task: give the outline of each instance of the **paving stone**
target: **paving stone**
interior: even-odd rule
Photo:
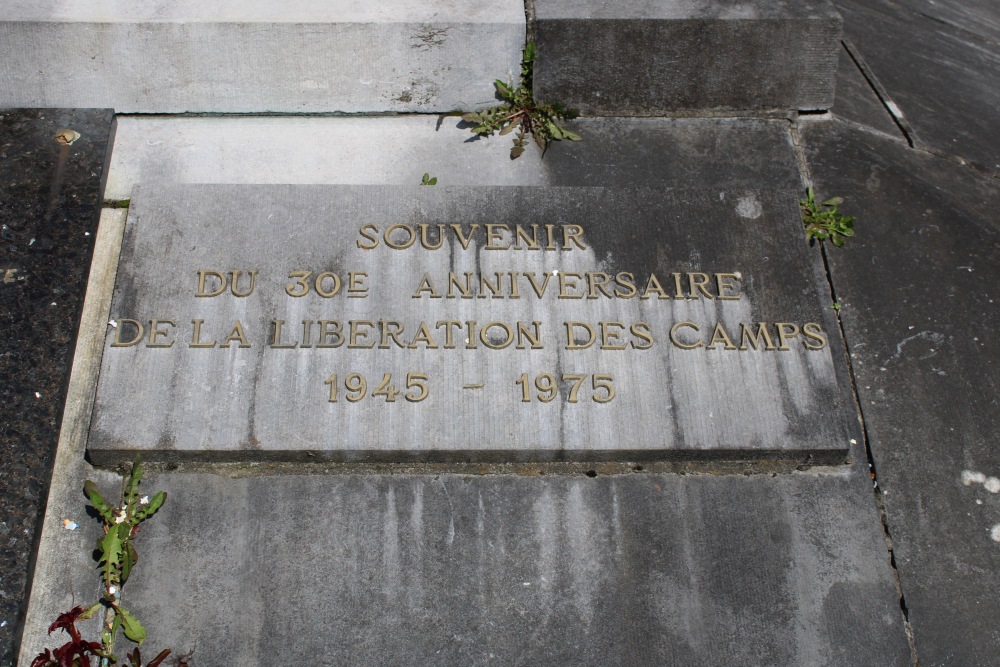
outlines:
[[[849,54],[846,49],[841,49],[837,75],[837,89],[836,100],[830,111],[836,116],[904,140],[902,133],[877,95]]]
[[[858,2],[854,0],[837,0],[845,22],[844,32],[854,43],[913,130],[915,143],[951,155],[955,155],[993,170],[1000,169],[1000,139],[994,119],[996,110],[1000,105],[1000,49],[984,43],[965,32],[914,13],[886,0]]]
[[[0,497],[0,664],[13,664],[14,644],[21,629],[34,548],[53,462],[73,346],[79,320],[100,199],[101,179],[113,117],[110,111],[51,110],[0,110],[0,319],[3,335],[0,339]],[[60,143],[56,138],[60,133],[73,143]]]
[[[142,560],[128,583],[125,601],[149,627],[149,649],[194,650],[194,664],[441,664],[634,665],[638,664],[909,665],[908,650],[863,465],[833,473],[743,477],[634,475],[555,477],[432,475],[328,475],[237,478],[211,474],[164,474],[149,478],[145,489],[169,491],[165,509],[147,524],[137,545]],[[84,591],[94,572],[81,568],[69,588]]]
[[[996,622],[1000,607],[995,591],[1000,556],[1000,450],[996,446],[1000,368],[1000,299],[993,288],[1000,283],[1000,188],[997,181],[969,169],[874,135],[857,133],[836,122],[804,129],[809,165],[820,196],[845,196],[844,211],[858,216],[857,235],[845,249],[828,253],[866,424],[920,665],[994,665],[1000,644]]]
[[[78,3],[43,0],[6,2],[0,11],[0,100],[9,105],[49,107],[111,107],[125,113],[190,112],[422,112],[480,108],[495,103],[494,79],[509,79],[519,74],[525,27],[524,7],[519,0],[496,2],[469,0],[411,3],[399,0],[375,3],[303,0],[275,3],[234,0],[207,3],[194,0],[158,0],[140,3],[118,0]]]
[[[590,115],[652,115],[680,111],[799,109],[827,109],[832,105],[841,21],[830,0],[813,0],[791,3],[763,0],[742,3],[680,1],[611,3],[600,0],[535,0],[535,26],[539,57],[534,73],[534,92],[539,101],[563,103]]]
[[[417,185],[425,172],[437,178],[440,185],[569,185],[697,188],[709,184],[720,189],[759,188],[762,183],[775,190],[802,188],[786,121],[747,119],[579,119],[572,125],[585,139],[552,145],[543,157],[533,144],[518,160],[509,160],[510,137],[473,140],[469,130],[459,128],[457,119],[420,116],[369,118],[168,118],[120,117],[105,197],[112,200],[128,200],[136,183],[384,184]]]
[[[161,185],[141,187],[132,199],[88,447],[89,458],[101,466],[127,462],[141,451],[145,460],[284,460],[497,461],[696,459],[788,459],[809,464],[842,462],[847,448],[852,398],[822,265],[800,235],[799,192],[556,187]]]
[[[912,11],[937,21],[943,22],[971,33],[993,43],[994,46],[1000,45],[1000,17],[997,12],[997,5],[991,0],[898,0],[898,4]]]

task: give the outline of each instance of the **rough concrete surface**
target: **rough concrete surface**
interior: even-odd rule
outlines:
[[[805,129],[808,160],[821,197],[833,193],[846,197],[845,211],[865,213],[847,250],[828,253],[852,358],[856,381],[920,665],[992,665],[1000,649],[1000,633],[995,622],[1000,612],[996,589],[1000,558],[1000,451],[997,447],[1000,364],[1000,298],[993,289],[1000,283],[1000,187],[997,180],[882,137],[855,133],[838,123],[823,123]]]
[[[432,112],[479,108],[494,103],[493,80],[517,77],[524,38],[524,14],[521,2],[469,0],[455,2],[413,3],[297,2],[292,6],[235,0],[219,3],[161,1],[140,3],[112,0],[96,4],[49,1],[45,2],[5,4],[0,13],[0,105],[50,107],[111,107],[120,112],[161,113],[190,112]]]
[[[590,115],[653,115],[681,111],[827,109],[832,105],[841,21],[830,0],[789,3],[761,0],[739,3],[654,2],[612,3],[595,0],[535,0],[535,27],[539,58],[534,75],[534,93],[541,102],[560,102]]]
[[[428,116],[329,118],[185,118],[120,116],[104,199],[129,200],[136,183],[385,184],[418,185],[424,172],[437,178],[439,185],[564,185],[670,187],[756,188],[764,181],[770,189],[800,189],[801,183],[785,121],[752,119],[580,119],[571,124],[586,140],[554,144],[544,156],[533,144],[518,160],[509,160],[510,137],[475,140],[456,118]]]

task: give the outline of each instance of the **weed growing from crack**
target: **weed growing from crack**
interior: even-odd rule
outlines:
[[[539,104],[534,101],[532,90],[533,65],[536,59],[536,49],[533,42],[527,42],[522,54],[520,86],[515,87],[513,83],[496,80],[494,84],[498,95],[506,103],[480,112],[462,113],[462,120],[472,125],[471,131],[478,136],[492,136],[495,132],[502,136],[516,131],[510,156],[515,159],[522,155],[527,145],[527,138],[529,134],[544,152],[553,140],[581,141],[580,136],[562,127],[561,122],[576,118],[580,114],[575,110],[565,108],[561,103]]]
[[[799,201],[807,238],[811,241],[816,240],[821,241],[830,240],[836,247],[843,247],[847,238],[854,236],[853,228],[855,217],[841,214],[838,210],[838,206],[843,203],[843,198],[835,197],[820,203],[815,202],[813,188],[809,187],[807,191],[807,198]]]
[[[166,500],[166,492],[160,492],[151,496],[139,496],[139,486],[142,476],[142,466],[137,458],[123,483],[120,504],[114,507],[105,500],[96,484],[89,480],[84,483],[84,493],[103,522],[103,532],[97,543],[102,583],[102,592],[100,600],[88,608],[80,606],[60,615],[48,630],[50,634],[58,628],[70,634],[70,640],[54,650],[46,649],[33,660],[30,667],[92,667],[91,658],[98,658],[100,667],[107,667],[117,662],[114,652],[115,640],[119,630],[137,645],[127,656],[131,667],[143,667],[139,646],[146,640],[146,630],[136,617],[121,604],[122,589],[138,560],[138,554],[133,542],[141,523],[156,513]],[[103,610],[104,614],[100,643],[83,640],[75,622],[93,617]],[[144,666],[157,667],[169,656],[171,650],[166,648]],[[186,655],[176,664],[188,665]]]

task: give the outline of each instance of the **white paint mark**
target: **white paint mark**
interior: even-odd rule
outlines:
[[[993,526],[990,532],[991,539],[996,542],[1000,542],[1000,524],[996,524],[998,525]]]
[[[892,114],[898,118],[902,118],[903,114],[900,108],[891,100],[886,102],[886,105]]]
[[[7,621],[5,620],[1,622],[0,623],[0,628],[6,627],[7,623]]]
[[[739,199],[736,208],[736,213],[741,217],[745,219],[758,219],[763,213],[762,208],[755,195],[751,194]]]
[[[966,486],[970,486],[973,484],[980,484],[985,483],[986,477],[983,473],[969,470],[963,470],[961,474],[961,481]]]
[[[109,320],[109,325],[114,328],[117,328],[118,324],[116,321],[117,320],[111,319],[113,320]]]
[[[36,398],[36,399],[42,397],[42,394],[41,393],[36,391],[34,394]]]
[[[991,493],[1000,493],[1000,479],[993,477],[988,477],[984,483],[984,487]]]
[[[63,524],[64,528],[68,530],[75,530],[78,528],[78,524],[74,521],[70,519],[64,519]]]

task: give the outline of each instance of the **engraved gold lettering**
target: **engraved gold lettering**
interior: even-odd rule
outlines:
[[[238,348],[248,348],[252,347],[245,334],[242,323],[237,319],[232,330],[223,343],[218,347],[223,348],[229,348],[234,341],[239,341]]]
[[[649,277],[646,285],[639,299],[647,299],[651,298],[650,293],[656,293],[658,299],[669,299],[670,297],[665,291],[655,273],[651,273]]]
[[[728,293],[731,290],[739,290],[738,285],[730,282],[732,280],[739,281],[739,275],[732,273],[716,273],[717,298],[721,300],[741,300],[742,294],[738,291],[732,294]]]
[[[117,327],[115,327],[115,333],[114,340],[111,345],[113,347],[130,347],[140,342],[144,338],[145,329],[142,322],[136,320],[123,318],[117,320]],[[123,340],[123,338],[126,327],[134,327],[136,332],[135,336],[129,340]]]
[[[741,323],[741,341],[739,349],[744,351],[748,349],[748,343],[756,351],[762,343],[767,350],[774,350],[775,348],[765,323],[760,321],[757,325],[757,331],[756,335],[750,333],[750,327],[745,323]]]
[[[462,322],[457,320],[438,320],[435,326],[438,329],[445,328],[445,340],[444,349],[455,349],[453,334],[453,328],[458,329],[462,328]]]
[[[538,298],[542,298],[547,288],[552,274],[544,273],[544,279],[540,287],[536,281],[534,272],[524,272],[523,274],[528,280],[531,286]]]
[[[489,298],[503,298],[503,294],[501,286],[502,282],[502,274],[498,272],[499,273],[495,273],[495,283],[491,283],[484,273],[480,275],[480,285],[478,298],[487,298],[486,290],[490,292]]]
[[[689,298],[701,298],[694,293],[696,289],[706,298],[710,299],[714,296],[708,291],[707,286],[710,280],[708,274],[695,272],[695,273],[687,273],[689,285]]]
[[[408,346],[411,349],[416,349],[421,342],[425,347],[425,349],[438,349],[438,346],[433,339],[426,323],[421,321],[416,334],[410,342]],[[459,327],[461,324],[459,321]]]
[[[311,275],[312,271],[294,270],[289,273],[289,278],[296,282],[286,284],[285,290],[288,295],[296,298],[301,297],[307,294],[309,290],[309,284],[306,282]]]
[[[350,272],[348,275],[348,292],[347,296],[351,298],[363,298],[367,297],[368,287],[365,283],[365,279],[369,276],[366,272]]]
[[[250,295],[254,291],[257,272],[256,270],[248,270],[247,272],[250,278],[250,287],[243,292],[239,292],[238,285],[242,271],[238,270],[233,270],[231,273],[231,291],[234,296],[242,298]]]
[[[713,335],[706,349],[715,349],[716,345],[721,344],[725,350],[734,350],[738,348],[736,346],[732,341],[721,322],[716,324],[713,333]]]
[[[292,349],[297,347],[298,342],[288,343],[281,343],[282,331],[285,321],[278,319],[272,320],[273,332],[272,338],[270,344],[270,348],[281,349]],[[200,324],[196,324],[195,331],[192,342],[192,347],[209,347],[214,346],[215,341],[211,341],[210,345],[195,345],[193,341],[197,340],[200,329]],[[193,322],[200,323],[200,319]]]
[[[324,272],[317,275],[314,283],[314,287],[317,294],[324,298],[330,298],[336,295],[340,291],[342,284],[339,275],[333,272]],[[326,289],[324,283],[328,279],[333,281],[330,289]]]
[[[353,320],[349,322],[349,339],[348,348],[355,348],[370,349],[374,347],[376,343],[374,339],[368,344],[364,344],[360,341],[366,339],[372,331],[363,331],[364,328],[375,329],[374,322],[361,320]]]
[[[519,286],[517,279],[518,272],[509,272],[510,292],[508,298],[513,299],[520,299]]]
[[[302,322],[302,338],[300,347],[304,348],[308,348],[312,347],[311,342],[311,337],[313,321],[304,319]]]
[[[197,297],[212,297],[220,295],[227,289],[227,279],[222,273],[210,270],[198,270],[198,288],[195,295]],[[219,282],[218,288],[210,290],[207,287],[207,278],[211,277]]]
[[[677,272],[671,274],[673,279],[674,289],[674,298],[679,299],[685,298],[683,293],[681,277],[681,274]]]
[[[336,348],[341,346],[344,341],[342,333],[342,326],[340,322],[335,320],[320,320],[317,322],[318,328],[318,338],[315,348]]]
[[[430,224],[422,223],[417,226],[420,228],[421,244],[425,249],[434,250],[441,248],[443,246],[445,234],[444,233],[444,224],[437,224],[438,232],[438,239],[436,245],[432,245],[427,234]]]
[[[487,250],[502,250],[509,249],[511,245],[510,241],[507,241],[506,245],[498,245],[506,239],[505,232],[509,234],[510,230],[508,225],[504,224],[485,224],[487,242],[485,248]]]
[[[483,344],[491,349],[503,349],[509,346],[514,340],[514,333],[510,326],[505,323],[498,321],[494,321],[488,323],[481,328],[479,334],[480,340]],[[494,341],[492,336],[489,335],[489,331],[495,328],[499,328],[503,330],[504,336],[503,340],[498,342]]]
[[[628,299],[635,297],[638,293],[637,287],[635,283],[635,275],[629,272],[620,272],[615,276],[616,290],[616,294],[619,298]],[[625,289],[625,291],[618,290],[619,287]]]
[[[469,320],[465,322],[467,330],[466,333],[466,349],[478,349],[477,340],[475,334],[475,329],[477,322],[474,320]]]
[[[608,291],[608,285],[611,280],[610,274],[600,272],[588,272],[586,275],[588,286],[588,293],[587,298],[592,299],[598,298],[596,291],[600,291],[605,297],[612,298],[615,296]]]
[[[189,347],[196,348],[213,348],[217,345],[217,340],[203,341],[200,340],[201,334],[201,327],[204,321],[200,319],[193,319],[192,322],[193,327],[192,338],[189,344]]]
[[[654,343],[650,325],[644,322],[639,322],[634,324],[630,327],[630,331],[633,336],[645,342],[645,344],[637,344],[635,340],[630,343],[634,349],[643,350],[651,348]]]
[[[583,250],[587,249],[580,240],[584,231],[580,225],[574,224],[563,225],[563,237],[564,241],[563,246],[563,250],[572,250],[571,242],[576,245],[579,249]]]
[[[465,272],[465,282],[464,287],[455,273],[449,271],[448,298],[456,298],[453,288],[457,288],[460,293],[461,298],[473,298],[472,289],[472,281],[473,273],[469,272]]]
[[[572,294],[569,290],[578,288],[578,281],[582,279],[583,275],[576,273],[564,273],[560,272],[558,276],[560,289],[558,298],[563,299],[580,299],[584,297],[583,293],[576,294]]]
[[[565,349],[569,350],[586,349],[592,346],[596,337],[596,332],[591,326],[583,322],[569,321],[563,323],[566,329],[567,344]],[[587,335],[586,339],[578,339],[575,334],[575,329],[582,329],[586,331]],[[585,342],[578,342],[581,340]]]
[[[364,238],[371,242],[370,244],[364,244],[360,238],[357,242],[357,247],[365,250],[369,250],[373,249],[379,245],[378,234],[378,230],[377,226],[371,224],[367,224],[360,227],[359,234]],[[371,230],[371,234],[367,233],[367,230]]]
[[[541,321],[532,321],[533,332],[529,330],[526,323],[517,321],[517,335],[518,341],[516,347],[518,349],[525,349],[525,341],[529,342],[532,349],[542,349],[542,345],[540,341],[541,336],[540,331]]]
[[[450,227],[454,230],[455,234],[463,248],[463,249],[467,250],[472,239],[479,226],[478,224],[474,224],[470,225],[470,230],[468,238],[465,236],[463,232],[460,224],[451,224]]]
[[[167,325],[171,327],[176,327],[175,321],[169,320],[165,320],[151,319],[149,329],[149,339],[146,347],[165,348],[173,347],[174,341],[162,342],[158,342],[159,338],[169,335],[169,331],[160,329],[160,325]]]
[[[790,349],[787,342],[788,340],[797,336],[800,332],[799,328],[797,325],[790,323],[774,323],[778,333],[778,338],[779,344],[777,349],[781,351],[786,351]]]
[[[555,233],[554,231],[555,225],[551,224],[545,224],[546,234],[547,239],[546,250],[557,250],[558,248],[555,242]]]
[[[386,231],[383,238],[386,245],[391,248],[397,250],[406,249],[412,246],[416,240],[416,234],[412,227],[404,224],[392,224]],[[392,237],[397,230],[405,230],[406,234],[406,241],[402,242],[394,241]]]
[[[627,348],[627,343],[619,343],[621,340],[621,332],[614,329],[624,330],[627,326],[621,322],[611,322],[600,321],[601,333],[601,349],[616,350],[623,350]]]
[[[420,282],[415,292],[412,296],[412,298],[420,298],[423,292],[428,292],[429,298],[440,298],[442,297],[441,293],[437,291],[432,282],[429,273],[425,273]]]
[[[700,339],[693,343],[685,343],[681,341],[678,335],[681,328],[691,328],[695,333],[699,332],[699,327],[694,323],[685,321],[676,323],[671,327],[669,335],[670,341],[677,347],[683,349],[695,349],[702,346],[702,342]]]
[[[515,225],[515,235],[513,249],[522,249],[520,242],[522,240],[527,244],[525,248],[532,250],[540,250],[541,246],[538,241],[538,224],[531,224],[532,234],[530,238],[522,225]]]
[[[391,340],[400,348],[406,348],[405,344],[399,341],[398,336],[403,331],[403,327],[398,321],[391,321],[381,320],[379,323],[381,331],[381,336],[379,345],[379,349],[389,349],[389,340]]]
[[[802,332],[807,340],[803,341],[807,349],[814,350],[823,350],[827,345],[828,341],[821,327],[818,323],[809,322],[802,325]],[[816,341],[811,344],[810,341]]]

